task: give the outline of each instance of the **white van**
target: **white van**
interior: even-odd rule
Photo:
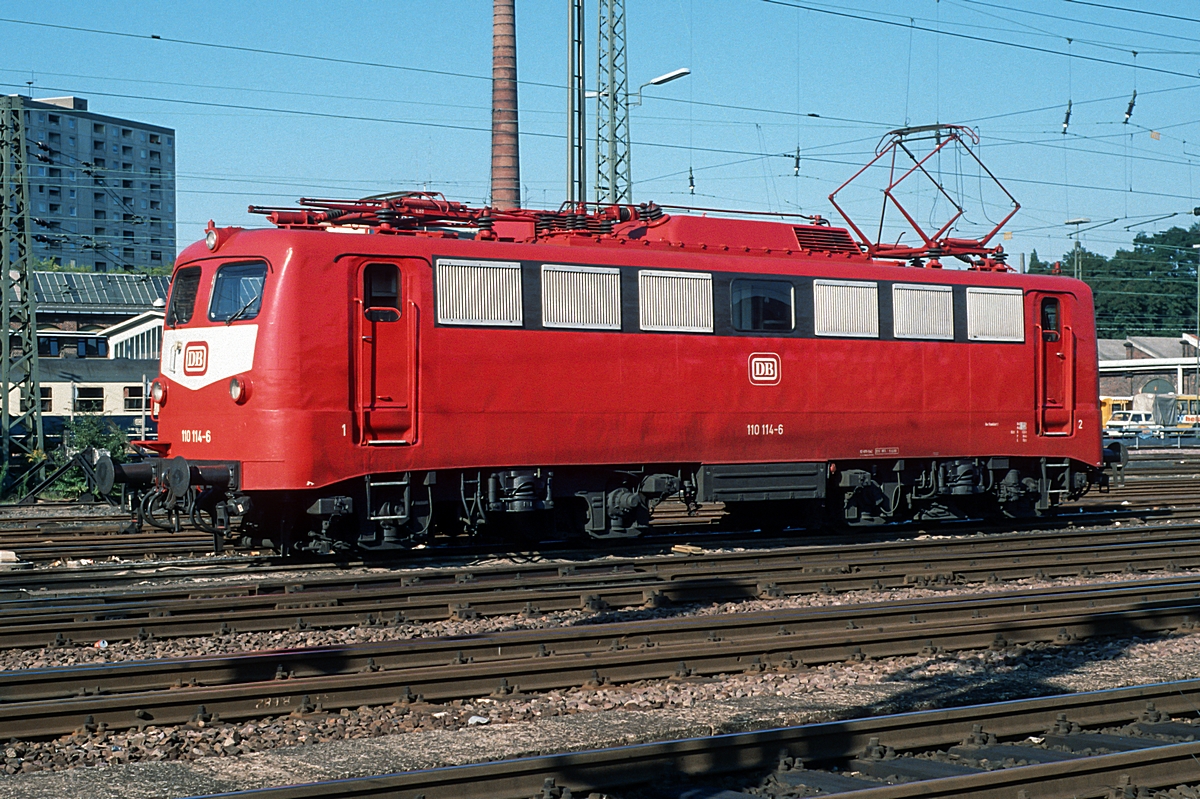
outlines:
[[[1153,422],[1153,413],[1137,411],[1118,411],[1113,413],[1105,428],[1105,434],[1112,437],[1143,434],[1161,434],[1164,429],[1163,425]]]

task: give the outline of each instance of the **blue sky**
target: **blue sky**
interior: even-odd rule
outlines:
[[[632,109],[634,200],[835,216],[826,196],[873,156],[876,143],[891,128],[937,122],[969,124],[982,136],[977,152],[1024,207],[1007,226],[1006,250],[1056,259],[1071,246],[1064,220],[1088,216],[1099,227],[1081,234],[1086,247],[1109,254],[1138,233],[1196,221],[1189,211],[1200,204],[1200,6],[1184,0],[847,0],[841,3],[751,0],[627,0],[628,60],[632,87],[681,66],[692,69],[690,77],[646,90],[644,105]],[[248,204],[290,205],[300,196],[346,197],[421,188],[480,205],[487,199],[489,166],[491,5],[487,0],[370,2],[58,2],[46,0],[1,11],[0,90],[46,96],[72,93],[89,98],[91,110],[176,128],[180,248],[201,236],[204,223],[262,225],[244,210]],[[565,196],[566,1],[517,0],[522,177],[527,206],[556,207]],[[947,157],[934,166],[967,206],[960,233],[985,229],[1004,212],[976,169]],[[881,199],[877,189],[848,192],[846,207],[866,228],[877,224]],[[926,187],[903,194],[921,221],[941,223],[946,209]],[[595,2],[588,9],[589,86],[594,85]],[[1121,123],[1135,87],[1138,99],[1129,125]],[[1074,104],[1067,136],[1061,132],[1068,99]],[[21,24],[17,20],[86,29],[76,30]],[[688,192],[688,168],[695,178],[695,195]]]

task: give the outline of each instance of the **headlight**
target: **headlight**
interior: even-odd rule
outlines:
[[[218,245],[219,238],[216,230],[211,228],[205,232],[205,241],[207,248],[211,251],[215,251]]]
[[[165,383],[158,380],[155,380],[151,385],[150,395],[152,400],[159,405],[165,404],[165,399],[167,391]]]
[[[249,380],[243,377],[237,376],[231,379],[229,383],[229,393],[231,398],[235,403],[242,404],[248,400],[250,395],[250,385]]]

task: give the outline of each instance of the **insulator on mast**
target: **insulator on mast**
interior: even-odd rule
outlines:
[[[692,167],[689,166],[689,177],[688,181],[689,185],[689,193],[693,195],[695,194],[695,186],[693,174]]]
[[[1065,135],[1067,132],[1071,116],[1072,110],[1072,102],[1073,101],[1069,100],[1065,115],[1064,120],[1062,124],[1062,133]]]
[[[1129,102],[1124,118],[1123,124],[1128,124],[1133,112],[1136,100],[1137,93],[1135,89]]]
[[[799,147],[797,147],[794,160],[794,176],[799,176],[800,172],[801,156],[801,152]]]

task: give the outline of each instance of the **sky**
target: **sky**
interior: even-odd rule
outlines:
[[[1071,247],[1075,228],[1086,248],[1109,255],[1136,235],[1195,222],[1200,175],[1200,6],[1187,0],[849,0],[834,3],[800,0],[626,0],[627,52],[630,89],[683,66],[690,76],[643,90],[643,104],[631,108],[633,200],[673,205],[820,215],[841,223],[827,196],[875,156],[877,145],[895,128],[937,123],[966,125],[980,137],[973,150],[1022,207],[997,238],[1016,265],[1021,253],[1056,261]],[[71,94],[88,98],[91,111],[175,128],[179,249],[200,238],[210,217],[220,225],[264,226],[247,204],[292,206],[299,197],[350,198],[391,191],[428,190],[479,206],[487,202],[490,158],[491,3],[486,0],[313,2],[43,0],[0,10],[0,91],[44,97]],[[566,0],[516,0],[522,187],[528,207],[556,208],[566,196]],[[964,210],[954,234],[981,236],[1007,213],[1006,201],[968,154],[945,151],[927,166]],[[839,203],[872,236],[878,228],[887,171],[876,167],[838,195]],[[937,228],[954,212],[929,183],[908,180],[895,193],[922,225]],[[595,86],[597,0],[587,0],[588,87]],[[883,240],[912,242],[893,210],[885,219]],[[1136,104],[1127,124],[1124,115],[1136,89]],[[594,106],[589,108],[588,130],[595,136]]]

